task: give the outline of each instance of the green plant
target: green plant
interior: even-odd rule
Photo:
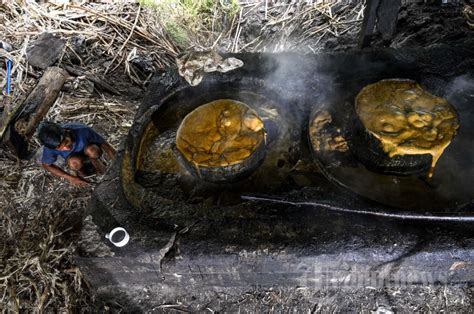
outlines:
[[[178,45],[179,46],[184,47],[188,45],[189,43],[189,38],[187,34],[186,29],[178,24],[174,21],[171,20],[166,22],[165,27],[167,31],[171,37]]]
[[[161,23],[174,41],[183,48],[193,42],[206,42],[214,37],[211,33],[220,33],[230,28],[229,21],[241,10],[237,0],[140,0],[140,4],[145,7],[154,10]]]

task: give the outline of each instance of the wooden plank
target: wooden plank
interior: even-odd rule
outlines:
[[[27,50],[27,57],[28,63],[32,65],[41,69],[45,69],[54,64],[58,60],[61,53],[64,47],[66,40],[56,37],[49,33],[45,32],[40,35],[38,39],[30,44]]]

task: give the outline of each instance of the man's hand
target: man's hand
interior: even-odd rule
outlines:
[[[43,163],[42,165],[46,170],[59,177],[66,179],[70,183],[75,186],[83,188],[87,187],[91,184],[88,181],[82,178],[70,175],[55,165],[51,165],[45,164]]]
[[[43,163],[42,165],[44,169],[45,169],[54,175],[63,178],[67,180],[72,184],[79,187],[85,187],[89,186],[89,182],[79,177],[76,177],[69,174],[64,171],[60,168],[53,164],[49,165]]]
[[[89,182],[79,177],[72,177],[67,180],[72,184],[75,185],[75,186],[84,188],[89,186],[90,184]]]

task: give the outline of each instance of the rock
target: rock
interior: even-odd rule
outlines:
[[[66,40],[54,36],[54,35],[45,32],[40,35],[37,40],[33,42],[28,46],[27,51],[27,55],[28,63],[33,66],[37,67],[41,69],[45,69],[54,64],[58,60],[61,53],[64,47]]]

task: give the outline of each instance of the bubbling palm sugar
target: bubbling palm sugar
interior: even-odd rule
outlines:
[[[432,155],[432,162],[428,177],[432,177],[436,165],[439,159],[456,134],[459,124],[457,113],[452,105],[445,99],[433,95],[422,89],[418,83],[410,80],[390,79],[392,80],[383,80],[363,88],[356,98],[356,111],[366,130],[377,138],[382,145],[384,151],[391,157],[398,155],[415,155],[428,154]]]
[[[206,104],[199,107],[187,115],[182,122],[178,130],[176,138],[176,144],[179,151],[183,154],[186,159],[199,167],[217,167],[228,166],[240,163],[250,157],[260,146],[265,144],[265,132],[263,122],[255,111],[250,108],[244,103],[229,99],[219,99]]]

